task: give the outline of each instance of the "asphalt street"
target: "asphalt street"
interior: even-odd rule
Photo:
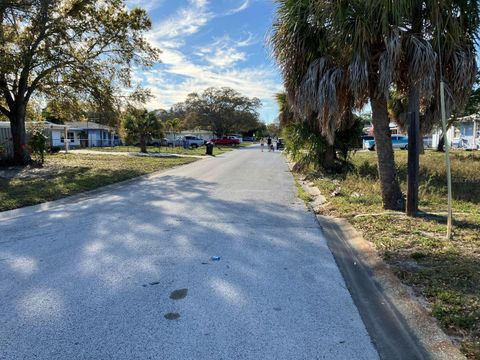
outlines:
[[[0,214],[0,359],[347,359],[377,359],[378,355],[368,334],[314,216],[297,197],[293,178],[281,153],[260,152],[259,147],[250,147],[203,160],[146,178],[55,202]]]

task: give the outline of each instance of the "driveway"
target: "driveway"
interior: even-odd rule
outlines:
[[[254,146],[200,161],[147,178],[56,202],[0,214],[0,359],[333,359],[378,359],[377,354],[314,217],[297,197],[293,179],[281,154],[265,152]]]

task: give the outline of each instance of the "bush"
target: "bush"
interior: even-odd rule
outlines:
[[[32,133],[30,137],[29,144],[31,152],[41,164],[43,164],[47,148],[48,137],[44,135],[42,131],[35,129]]]
[[[286,142],[286,152],[289,153],[296,162],[296,170],[303,171],[312,166],[316,170],[324,170],[328,172],[339,173],[345,173],[353,170],[353,166],[350,161],[350,151],[355,148],[362,131],[362,123],[356,118],[352,126],[348,129],[336,132],[333,146],[328,143],[325,137],[319,134],[318,125],[314,123],[303,122],[293,123],[284,128],[283,135]]]
[[[59,146],[52,146],[50,149],[50,153],[53,154],[59,153],[60,152],[62,148]]]

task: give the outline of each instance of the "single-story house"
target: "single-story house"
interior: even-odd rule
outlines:
[[[69,122],[64,125],[67,129],[67,136],[69,147],[74,148],[113,146],[119,145],[120,141],[118,135],[108,126],[86,121],[88,122]],[[52,131],[51,136],[52,146],[65,146],[65,130],[57,130]]]
[[[453,148],[476,149],[480,149],[480,114],[474,114],[472,115],[458,118],[454,125],[449,128],[447,132],[447,137],[450,143]],[[437,147],[442,134],[442,129],[440,128],[432,132],[432,146]]]
[[[108,126],[90,122],[73,122],[62,124],[56,124],[46,121],[41,122],[26,122],[27,129],[32,126],[39,125],[43,126],[45,134],[49,137],[50,146],[65,148],[65,138],[69,139],[67,144],[69,149],[84,147],[90,147],[111,146],[120,144],[119,136]],[[12,137],[10,127],[10,122],[0,121],[0,159],[5,158],[11,158],[13,155],[13,150]]]

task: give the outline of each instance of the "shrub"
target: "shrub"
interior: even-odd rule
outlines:
[[[29,144],[31,152],[41,164],[43,164],[47,148],[48,137],[44,135],[42,131],[37,129],[34,129],[30,137]]]

